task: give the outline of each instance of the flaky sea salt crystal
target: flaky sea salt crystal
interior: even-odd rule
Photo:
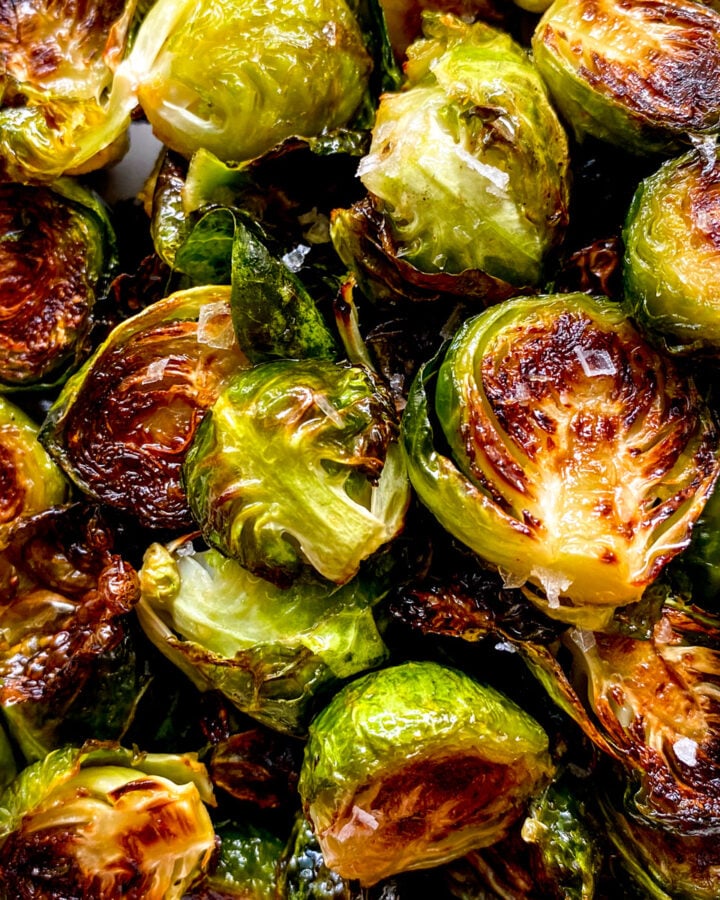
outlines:
[[[190,557],[195,555],[196,551],[192,541],[187,541],[175,549],[176,556],[181,557]]]
[[[325,395],[316,392],[313,399],[315,404],[327,417],[335,425],[340,428],[344,426],[344,421],[341,415],[329,401]]]
[[[691,767],[696,765],[697,761],[697,751],[698,745],[694,740],[687,738],[681,738],[673,743],[673,751],[678,760]]]
[[[201,307],[198,319],[197,342],[218,349],[229,349],[236,340],[227,302],[222,301],[208,303]]]
[[[552,609],[560,608],[560,596],[571,584],[572,580],[562,573],[542,567],[534,567],[531,571],[531,575],[535,576],[543,588],[548,602],[548,606]]]
[[[576,345],[573,349],[576,356],[580,362],[584,372],[587,377],[594,377],[607,375],[612,376],[617,374],[617,369],[608,351],[601,349],[585,351],[582,347]]]
[[[154,361],[148,365],[145,376],[142,379],[142,384],[150,384],[160,382],[163,378],[164,374],[169,362],[168,358],[162,358]]]
[[[300,244],[288,252],[282,257],[282,261],[289,270],[294,273],[300,271],[311,248],[304,244]]]
[[[527,576],[523,575],[519,575],[503,568],[499,566],[498,572],[502,580],[504,589],[514,589],[522,587],[527,582]]]
[[[340,830],[337,835],[337,840],[341,843],[356,834],[358,830],[366,830],[375,831],[379,826],[378,820],[369,812],[354,804],[352,811],[351,818]]]
[[[570,639],[584,652],[592,650],[596,645],[595,637],[592,631],[582,629],[574,628],[570,630],[569,635]]]

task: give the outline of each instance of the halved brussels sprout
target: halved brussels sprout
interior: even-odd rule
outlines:
[[[422,273],[444,277],[478,272],[475,289],[491,297],[508,296],[508,284],[518,287],[539,284],[547,252],[559,242],[567,221],[568,187],[567,175],[568,151],[565,134],[547,98],[544,87],[525,51],[506,34],[480,22],[470,25],[450,15],[426,15],[425,37],[408,48],[407,83],[403,92],[383,95],[379,106],[370,151],[357,170],[378,213],[379,222],[362,206],[334,213],[332,237],[343,261],[361,273],[367,268],[373,278],[381,274],[366,242],[378,242],[375,252],[385,254],[390,268],[392,256]]]
[[[559,110],[580,139],[588,134],[640,155],[669,150],[692,135],[715,134],[720,130],[720,13],[693,0],[649,0],[639,3],[627,3],[622,0],[556,0],[538,23],[532,42],[535,62]]]
[[[222,159],[240,162],[258,157],[290,138],[311,138],[347,125],[364,104],[373,63],[353,7],[344,0],[295,0],[271,8],[262,0],[253,0],[240,4],[224,0],[214,3],[191,0],[161,0],[155,3],[141,26],[129,62],[129,71],[137,86],[139,101],[157,136],[169,147],[188,156],[202,146]]]
[[[136,571],[113,550],[113,533],[93,509],[77,504],[69,507],[51,509],[20,521],[9,533],[0,561],[4,571],[0,592],[0,704],[12,735],[25,757],[34,761],[64,743],[94,738],[119,739],[134,716],[137,701],[147,682],[129,633],[127,616],[140,596]]]
[[[106,289],[117,265],[116,240],[104,203],[94,193],[69,179],[60,179],[51,186],[33,186],[18,184],[0,184],[0,383],[6,390],[55,382],[70,363],[80,361],[92,319],[93,306]]]
[[[328,690],[341,680],[384,662],[388,654],[373,618],[372,607],[388,588],[371,580],[357,580],[340,589],[326,583],[302,583],[283,591],[214,550],[188,555],[186,544],[168,549],[156,543],[148,549],[141,572],[141,601],[136,610],[143,628],[153,643],[201,689],[218,689],[240,709],[273,728],[290,733],[304,733],[320,692]]]
[[[630,309],[641,325],[672,351],[683,353],[702,351],[715,355],[720,354],[720,239],[717,228],[720,217],[720,161],[715,147],[701,147],[666,163],[640,185],[630,208],[623,233],[625,248],[623,271],[626,297]]]
[[[720,776],[720,739],[717,682],[720,669],[720,622],[696,609],[667,607],[648,641],[576,630],[569,631],[565,643],[572,652],[576,673],[588,683],[587,703],[607,740],[610,752],[633,773],[639,786],[634,796],[635,811],[669,828],[675,823],[687,831],[702,830],[720,825],[720,801],[712,781]]]
[[[39,427],[26,414],[7,399],[0,396],[0,473],[2,481],[2,493],[0,497],[0,545],[5,544],[4,537],[9,527],[22,516],[29,516],[61,503],[67,498],[69,485],[62,473],[49,456],[38,440]]]
[[[622,864],[642,893],[642,897],[651,900],[673,900],[678,897],[693,900],[716,900],[718,884],[720,880],[720,850],[715,834],[718,824],[713,824],[708,830],[709,834],[686,833],[680,828],[672,827],[665,829],[640,817],[630,809],[623,809],[621,801],[612,802],[606,795],[600,802],[606,818],[605,823],[608,835]]]
[[[110,2],[56,3],[49,0],[30,0],[19,4],[11,0],[0,2],[0,57],[4,61],[0,79],[0,169],[5,179],[14,181],[51,180],[61,175],[87,171],[117,160],[127,150],[127,131],[135,102],[131,83],[123,79],[113,80],[113,68],[125,50],[135,3],[116,0]]]
[[[392,873],[434,866],[499,840],[522,811],[528,798],[541,789],[552,770],[546,733],[529,715],[493,689],[482,686],[459,671],[428,662],[408,663],[364,676],[342,689],[312,723],[299,784],[305,814],[311,819],[327,865],[346,878],[358,878],[362,884],[373,884]]]
[[[180,900],[186,889],[204,873],[215,848],[215,835],[206,804],[214,804],[211,786],[204,768],[193,755],[150,754],[128,751],[114,745],[90,744],[80,749],[59,749],[21,772],[0,796],[0,889],[6,897],[125,897],[146,900]]]
[[[581,724],[590,738],[598,743],[593,731],[597,724],[608,751],[621,766],[619,783],[603,792],[603,808],[610,821],[609,833],[634,877],[653,897],[689,897],[709,900],[716,895],[720,868],[717,834],[720,827],[720,797],[716,788],[720,780],[720,694],[720,621],[698,609],[673,602],[667,606],[649,641],[572,630],[564,642],[573,654],[576,684],[588,684],[584,700],[591,715],[591,728]]]
[[[403,440],[410,478],[419,495],[446,529],[501,571],[508,586],[524,586],[529,598],[553,618],[594,628],[606,627],[617,607],[637,601],[665,564],[689,544],[692,525],[700,514],[719,471],[716,424],[693,383],[646,342],[619,306],[606,299],[570,294],[508,301],[466,321],[441,357],[424,367],[411,390],[403,421]],[[436,420],[448,447],[434,432]]]
[[[189,503],[208,543],[240,561],[242,565],[279,584],[288,584],[309,565],[328,580],[343,584],[358,572],[361,562],[391,540],[402,530],[410,492],[397,439],[396,417],[391,398],[378,379],[363,368],[318,360],[279,360],[237,373],[197,432],[182,470]]]
[[[116,327],[87,363],[70,379],[49,411],[39,439],[76,485],[91,497],[130,513],[146,527],[182,528],[192,522],[180,479],[180,468],[198,424],[231,376],[248,363],[234,336],[229,306],[230,288],[210,286],[178,292],[154,304]]]

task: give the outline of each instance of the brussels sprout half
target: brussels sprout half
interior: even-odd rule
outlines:
[[[371,885],[393,873],[437,865],[498,840],[521,812],[528,797],[540,790],[551,771],[547,736],[537,723],[506,697],[453,669],[428,662],[408,663],[364,676],[342,689],[312,723],[299,784],[304,810],[312,822],[328,866],[343,876]]]
[[[27,759],[34,760],[63,744],[93,738],[119,739],[134,716],[136,704],[147,680],[129,633],[128,614],[139,597],[137,573],[113,549],[113,533],[95,510],[76,503],[68,507],[57,507],[19,521],[8,533],[0,560],[2,579],[0,586],[0,707],[18,746]]]
[[[425,38],[409,47],[405,90],[383,95],[378,110],[370,150],[357,171],[391,235],[396,257],[422,272],[448,276],[476,270],[502,283],[484,285],[490,294],[503,292],[503,282],[520,287],[539,283],[548,251],[559,242],[567,221],[568,187],[567,175],[568,151],[565,134],[547,98],[542,82],[523,49],[506,34],[480,22],[470,25],[451,15],[426,15]],[[365,265],[360,244],[362,230],[371,224],[370,217],[335,213],[332,239],[347,265],[361,270]]]
[[[10,526],[21,517],[38,513],[62,502],[67,498],[69,485],[61,471],[49,456],[38,440],[39,427],[21,410],[4,397],[0,397],[0,481],[2,488],[0,499],[0,545],[5,543],[4,537]]]
[[[670,350],[679,353],[701,352],[720,355],[720,199],[720,162],[716,148],[703,147],[668,162],[639,186],[628,213],[623,234],[625,246],[623,270],[626,300],[632,313],[643,326]]]
[[[56,383],[68,366],[81,360],[91,323],[95,301],[103,296],[117,265],[116,239],[105,206],[94,193],[69,179],[61,179],[47,187],[16,184],[0,184],[0,369],[0,391]]]
[[[665,564],[688,545],[692,525],[700,514],[719,471],[716,425],[692,382],[649,346],[616,303],[579,294],[510,300],[466,321],[440,358],[423,368],[410,391],[402,428],[409,475],[418,495],[448,531],[501,571],[508,586],[526,585],[527,596],[553,618],[597,628],[606,627],[616,607],[637,601]],[[435,415],[448,447],[434,432]]]
[[[295,0],[270,7],[262,0],[253,0],[240,4],[225,0],[213,3],[193,0],[162,0],[156,2],[141,26],[127,65],[136,82],[139,101],[156,134],[167,146],[188,156],[202,146],[227,162],[255,159],[289,138],[311,138],[348,124],[364,102],[373,63],[357,20],[346,0]]]
[[[213,550],[185,556],[187,545],[168,549],[156,543],[147,551],[141,573],[141,601],[137,608],[139,620],[151,641],[202,689],[217,689],[227,696],[238,708],[275,729],[289,733],[304,734],[321,690],[326,691],[343,679],[384,662],[388,653],[374,622],[371,606],[385,593],[388,586],[369,580],[354,582],[340,589],[326,583],[304,583],[284,590],[247,571],[235,561]]]
[[[580,139],[588,134],[637,154],[665,152],[692,135],[716,134],[720,129],[720,13],[693,0],[651,0],[629,3],[619,0],[556,0],[538,23],[532,42],[535,62],[559,110]]]
[[[576,683],[588,684],[585,702],[610,744],[606,748],[621,765],[621,777],[613,788],[610,780],[601,794],[603,811],[608,818],[610,836],[634,879],[653,897],[689,897],[708,900],[716,895],[720,869],[720,852],[716,838],[720,824],[720,745],[718,685],[720,678],[720,621],[695,608],[670,602],[649,641],[571,630],[564,641],[573,654]]]
[[[230,288],[210,286],[178,292],[154,304],[116,327],[87,363],[70,379],[49,411],[39,439],[76,485],[89,496],[132,514],[146,527],[182,528],[192,522],[180,481],[180,467],[198,424],[232,374],[249,363],[234,337],[229,305]]]
[[[189,503],[208,543],[240,561],[246,567],[279,584],[289,584],[309,565],[329,580],[343,585],[358,572],[361,562],[395,537],[402,529],[410,493],[398,443],[395,411],[389,393],[367,369],[320,360],[279,360],[237,373],[197,432],[182,470]]]
[[[19,4],[11,0],[1,0],[0,5],[0,57],[4,61],[0,77],[0,169],[6,181],[48,181],[63,175],[89,171],[117,160],[128,149],[127,133],[131,112],[136,102],[131,81],[113,76],[113,68],[124,52],[136,3],[122,0],[58,3],[47,0],[30,0]]]
[[[214,804],[211,786],[204,768],[193,755],[167,755],[132,752],[113,745],[90,744],[81,749],[59,749],[21,772],[0,797],[0,892],[7,897],[126,897],[132,900],[180,900],[186,889],[206,871],[215,847],[215,835],[206,804]]]

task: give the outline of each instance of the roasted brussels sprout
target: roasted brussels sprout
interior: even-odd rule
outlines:
[[[720,246],[716,224],[720,218],[720,163],[715,147],[701,147],[667,163],[640,185],[630,208],[624,230],[625,252],[623,270],[626,297],[629,308],[640,324],[668,349],[678,353],[701,352],[716,355],[720,352]]]
[[[720,822],[720,800],[717,789],[720,772],[719,704],[717,687],[720,658],[720,621],[697,609],[673,603],[667,606],[649,642],[572,630],[565,641],[574,656],[576,683],[588,684],[586,702],[607,743],[604,748],[619,762],[620,774],[614,789],[605,790],[602,805],[609,820],[609,834],[634,876],[652,897],[688,897],[708,900],[717,894],[720,860],[716,836]],[[591,728],[585,731],[596,742]]]
[[[4,397],[0,397],[0,473],[2,488],[0,499],[0,545],[4,544],[4,538],[10,526],[21,517],[38,513],[64,501],[68,493],[68,483],[61,472],[38,441],[39,427],[20,409]]]
[[[157,136],[169,147],[188,156],[201,147],[228,161],[242,162],[262,155],[289,138],[312,138],[348,125],[365,103],[373,62],[353,6],[342,0],[296,0],[271,9],[259,0],[245,3],[162,0],[156,2],[141,26],[128,64],[136,80],[139,101]]]
[[[180,467],[198,424],[232,374],[248,363],[233,334],[229,303],[230,287],[202,287],[175,293],[120,324],[67,384],[50,410],[41,431],[40,440],[76,485],[91,497],[131,514],[146,527],[180,529],[192,522],[180,481]]]
[[[182,468],[189,504],[208,542],[244,566],[278,584],[288,584],[310,565],[325,578],[342,585],[358,572],[361,562],[396,536],[402,528],[409,499],[409,487],[396,437],[397,429],[395,411],[387,391],[367,369],[319,360],[278,360],[237,373],[199,429]]]
[[[694,385],[673,364],[650,347],[618,305],[601,298],[572,294],[508,301],[466,321],[441,357],[424,367],[412,387],[403,420],[403,440],[410,478],[420,497],[446,529],[501,571],[508,586],[525,586],[526,594],[551,617],[593,628],[605,628],[617,607],[638,601],[666,563],[688,545],[693,524],[701,512],[718,472],[716,424]]]
[[[640,155],[669,151],[692,135],[715,134],[720,130],[720,89],[717,75],[720,71],[720,14],[708,6],[688,0],[649,0],[639,3],[607,0],[597,3],[586,0],[555,0],[538,24],[532,42],[535,62],[559,110],[580,140],[588,134]]]
[[[0,77],[0,174],[5,181],[52,180],[63,174],[91,170],[116,160],[127,150],[127,131],[135,102],[131,83],[124,79],[113,80],[113,68],[124,54],[135,3],[122,0],[56,3],[49,0],[32,0],[19,4],[11,0],[4,0],[0,5],[0,57],[4,61]]]
[[[168,549],[156,543],[148,550],[141,572],[142,599],[137,609],[142,626],[152,641],[202,689],[220,689],[238,708],[277,730],[304,734],[319,691],[326,691],[340,680],[383,663],[388,653],[375,625],[371,608],[387,587],[369,580],[353,582],[340,589],[326,583],[303,583],[284,590],[247,571],[235,561],[213,550],[187,556],[188,544]]]
[[[370,885],[393,873],[436,865],[498,840],[521,813],[528,798],[541,789],[551,770],[547,735],[533,719],[505,697],[456,670],[428,662],[411,662],[364,676],[342,689],[312,723],[299,784],[305,814],[312,820],[327,866],[342,875]]]
[[[568,150],[565,134],[547,98],[541,80],[523,49],[506,34],[480,22],[470,25],[450,15],[426,15],[425,38],[409,47],[405,90],[384,95],[379,106],[370,150],[357,171],[372,201],[334,214],[332,235],[341,258],[362,277],[364,270],[390,284],[397,274],[382,275],[383,264],[372,258],[373,252],[386,257],[384,267],[392,269],[395,257],[424,275],[433,274],[444,280],[442,290],[470,289],[493,298],[509,296],[509,286],[538,285],[548,251],[559,242],[567,221],[568,185],[567,178]],[[466,273],[454,289],[446,276]],[[427,290],[433,283],[421,277],[419,287]]]
[[[207,868],[215,846],[215,835],[206,804],[213,804],[212,789],[203,766],[191,755],[169,755],[135,753],[112,745],[91,744],[79,749],[59,749],[26,769],[5,789],[0,800],[0,891],[4,896],[21,898],[126,897],[141,900],[178,900]]]
[[[138,574],[113,549],[113,533],[95,510],[76,504],[65,508],[54,508],[19,521],[8,534],[0,561],[4,573],[0,587],[0,705],[16,743],[27,759],[35,760],[63,744],[92,738],[117,739],[122,735],[135,714],[136,705],[148,681],[129,632],[127,616],[139,598]]]
[[[0,299],[0,391],[56,381],[68,365],[81,359],[91,322],[94,303],[106,290],[117,265],[116,241],[106,208],[98,196],[70,179],[62,179],[47,187],[16,184],[0,185]]]

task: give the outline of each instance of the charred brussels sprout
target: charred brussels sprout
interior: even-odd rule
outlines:
[[[113,533],[94,510],[78,504],[65,508],[54,508],[20,521],[9,533],[0,562],[2,573],[0,588],[0,705],[17,744],[27,759],[37,759],[64,743],[94,738],[118,739],[130,722],[147,681],[129,632],[128,615],[140,596],[136,571],[113,550]]]
[[[556,104],[579,138],[590,135],[636,153],[645,154],[668,150],[691,135],[714,134],[720,130],[720,13],[692,0],[649,0],[639,3],[627,3],[622,0],[555,0],[539,23],[532,40],[534,58]]]
[[[147,551],[141,573],[142,598],[137,611],[146,635],[202,689],[216,689],[224,693],[238,708],[277,730],[304,734],[319,691],[326,691],[341,679],[381,664],[388,653],[375,625],[371,607],[388,588],[371,580],[353,582],[339,589],[326,583],[299,584],[284,591],[247,570],[214,550],[185,556],[188,545],[168,549],[156,543]]]
[[[69,179],[60,179],[49,188],[14,184],[0,185],[0,380],[5,390],[55,382],[69,364],[80,360],[91,324],[94,302],[103,296],[117,264],[115,237],[105,206],[95,194]]]
[[[420,497],[445,528],[502,572],[508,586],[526,585],[526,594],[552,617],[594,628],[606,627],[616,607],[636,602],[668,561],[688,545],[692,526],[701,512],[718,472],[716,425],[693,383],[647,344],[620,308],[610,301],[577,294],[512,300],[466,321],[440,358],[425,366],[412,386],[403,422],[403,439],[411,480]]]
[[[570,630],[566,642],[574,657],[576,684],[587,684],[586,703],[607,742],[605,747],[617,761],[620,777],[603,792],[603,808],[610,821],[609,834],[635,879],[648,890],[647,896],[709,899],[716,896],[720,869],[720,849],[716,838],[720,824],[720,745],[718,683],[720,672],[720,621],[696,609],[672,603],[667,606],[649,641]],[[588,735],[599,744],[591,729],[586,728]]]
[[[77,486],[91,497],[132,514],[146,527],[181,528],[192,523],[180,479],[180,468],[198,424],[234,372],[248,363],[235,339],[230,312],[230,287],[204,287],[176,293],[118,325],[85,365],[68,382],[51,409],[41,431],[41,441]]]
[[[91,170],[116,160],[127,150],[126,133],[135,101],[130,83],[122,79],[114,81],[113,68],[124,53],[135,3],[126,3],[122,0],[56,3],[51,0],[32,0],[19,4],[11,0],[0,2],[0,57],[4,61],[0,79],[0,172],[8,181],[51,180],[63,174]]]
[[[326,579],[341,584],[351,580],[362,561],[400,533],[409,499],[409,488],[397,439],[396,418],[390,395],[367,369],[319,360],[280,360],[237,373],[197,432],[183,469],[189,503],[207,541],[248,568],[279,584],[288,584],[309,564]]]
[[[327,865],[344,877],[357,878],[364,884],[372,884],[393,873],[437,865],[498,840],[521,813],[526,800],[542,787],[551,770],[547,737],[539,725],[506,697],[455,670],[429,663],[410,663],[366,675],[341,690],[311,725],[299,786],[305,812],[312,821]]]
[[[65,500],[68,492],[68,482],[37,439],[39,428],[29,417],[7,399],[0,397],[0,482],[2,490],[0,497],[0,543],[4,543],[3,537],[9,528],[18,518],[40,512]]]
[[[718,355],[720,351],[720,238],[717,225],[720,220],[720,162],[715,148],[704,147],[668,162],[641,184],[633,200],[624,228],[625,253],[623,269],[626,299],[632,312],[640,323],[669,349],[679,353],[702,352]]]
[[[289,138],[313,138],[348,124],[363,104],[373,63],[354,12],[343,0],[298,0],[271,7],[261,0],[242,3],[159,0],[151,10],[140,29],[129,63],[137,81],[139,101],[157,136],[171,148],[188,156],[202,146],[224,160],[240,162],[258,157]]]
[[[207,868],[215,846],[215,835],[206,804],[213,804],[212,789],[204,768],[192,755],[143,754],[101,744],[55,751],[23,771],[0,797],[0,889],[4,896],[21,898],[44,897],[127,897],[133,900],[179,900]]]
[[[361,162],[358,173],[370,193],[371,203],[334,213],[333,240],[345,263],[360,270],[376,268],[369,245],[375,240],[386,257],[385,268],[392,268],[394,257],[422,273],[446,277],[446,290],[454,290],[448,275],[475,272],[474,292],[509,297],[509,287],[538,284],[547,252],[560,241],[567,218],[568,188],[567,178],[568,148],[564,133],[550,105],[543,86],[525,51],[506,34],[483,23],[467,24],[451,16],[432,15],[425,18],[426,37],[408,49],[407,82],[404,91],[384,95],[379,106],[369,154]]]

